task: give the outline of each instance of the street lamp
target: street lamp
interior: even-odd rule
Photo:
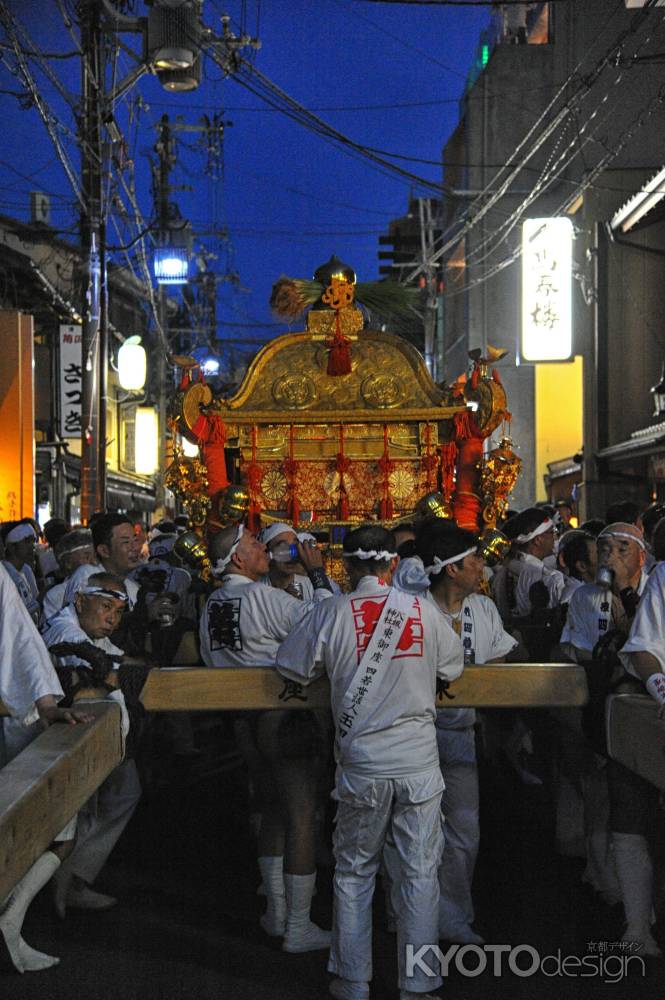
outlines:
[[[118,375],[120,386],[126,391],[137,391],[143,389],[146,378],[146,353],[139,336],[133,336],[125,339],[118,352]]]
[[[148,13],[146,44],[148,58],[158,72],[164,70],[181,70],[190,68],[194,63],[200,43],[200,4],[179,0],[175,4],[162,1],[153,5]]]
[[[169,285],[186,284],[188,279],[188,254],[186,248],[170,247],[156,247],[154,253],[154,272],[156,280],[159,285]]]

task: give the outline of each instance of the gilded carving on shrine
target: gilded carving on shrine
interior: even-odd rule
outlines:
[[[397,335],[368,326],[366,316],[414,309],[414,292],[392,282],[357,283],[354,270],[334,256],[317,270],[312,281],[282,277],[273,288],[272,307],[291,322],[306,312],[305,329],[277,337],[258,352],[234,395],[214,397],[200,372],[185,363],[173,413],[178,432],[199,443],[206,480],[200,474],[193,488],[193,470],[177,456],[168,478],[199,519],[204,508],[236,482],[244,489],[250,528],[278,520],[332,532],[349,525],[374,520],[391,523],[416,516],[449,516],[468,529],[492,526],[505,507],[520,465],[507,437],[485,456],[487,438],[510,418],[505,391],[495,366],[506,352],[492,347],[470,352],[471,369],[450,385],[435,383],[415,346]],[[219,522],[219,503],[216,510],[209,510],[209,523]]]

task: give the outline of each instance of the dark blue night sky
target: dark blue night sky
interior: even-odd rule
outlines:
[[[193,187],[175,194],[183,215],[192,220],[195,231],[213,233],[198,241],[215,256],[210,265],[222,273],[237,272],[240,284],[224,283],[220,291],[219,336],[265,338],[281,329],[268,312],[270,285],[282,274],[305,278],[333,252],[355,266],[360,280],[376,279],[378,239],[390,220],[405,213],[409,196],[433,193],[404,179],[382,175],[369,162],[349,156],[264,104],[234,79],[223,79],[217,67],[207,60],[200,89],[180,96],[165,92],[154,78],[144,76],[115,110],[136,167],[137,200],[147,221],[152,214],[148,157],[156,137],[155,125],[164,112],[191,125],[218,110],[230,123],[223,140],[223,162],[212,161],[213,176],[206,170],[208,157],[196,133],[182,133],[174,183]],[[489,19],[489,8],[378,5],[351,0],[250,0],[227,4],[204,0],[204,20],[218,32],[221,12],[228,11],[237,32],[242,22],[250,35],[258,32],[263,47],[247,55],[264,75],[343,133],[365,145],[416,159],[392,161],[437,184],[441,178],[441,148],[458,120],[458,101],[482,31]],[[0,92],[6,142],[0,158],[0,213],[26,219],[31,188],[50,193],[53,225],[74,237],[77,219],[76,201],[35,107],[20,111],[16,98]],[[74,49],[55,1],[25,0],[8,5],[32,42],[46,52],[65,52]],[[79,168],[72,110],[34,58],[29,61],[37,83],[56,118],[55,129],[77,172]],[[76,99],[79,89],[79,60],[46,59],[55,76]],[[129,226],[109,228],[109,243],[127,242],[137,231]],[[4,64],[0,78],[2,90],[24,89]],[[126,54],[119,55],[117,74],[121,78],[132,64]],[[136,2],[133,13],[145,13],[142,3]],[[136,36],[125,35],[124,41],[136,46]],[[223,227],[229,238],[215,235]]]

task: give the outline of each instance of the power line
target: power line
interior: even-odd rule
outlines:
[[[554,162],[555,150],[553,150],[538,180],[528,195],[506,220],[492,233],[486,236],[469,254],[469,259],[477,256],[496,236],[503,234],[490,250],[475,263],[481,263],[504,242],[523,216],[526,210],[569,166],[599,131],[603,123],[599,121],[593,133],[587,135],[580,146],[578,141],[581,134],[587,132],[590,125],[600,112],[603,106],[607,104],[605,121],[613,115],[613,107],[608,103],[610,95],[623,79],[624,69],[620,70],[603,96],[588,116],[581,128],[577,129],[576,107],[567,124],[573,124],[574,133],[568,144]],[[641,41],[636,51],[643,49],[653,38],[653,32]],[[665,19],[660,21],[659,28]],[[563,135],[559,141],[563,141]]]
[[[612,63],[628,38],[636,33],[648,15],[644,9],[634,16],[627,27],[621,31],[589,73],[578,76],[588,53],[581,59],[566,81],[557,91],[525,135],[518,143],[510,159],[522,156],[521,161],[499,182],[505,169],[499,170],[467,209],[463,218],[452,224],[441,237],[441,244],[428,259],[427,264],[431,267],[479,223],[497,202],[505,195],[525,164],[533,157],[549,138],[555,134],[577,104],[590,90],[605,68]],[[577,77],[576,90],[554,114],[555,106],[563,96],[567,87]],[[405,283],[411,283],[422,271],[422,263],[403,278]],[[620,0],[605,25],[605,31],[622,4]],[[529,147],[533,137],[537,136],[535,143]]]

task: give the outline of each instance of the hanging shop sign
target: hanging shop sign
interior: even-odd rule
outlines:
[[[573,353],[572,336],[572,303],[571,296],[573,227],[570,219],[565,217],[526,220],[522,230],[522,323],[520,357],[525,362],[562,361],[570,359]]]
[[[64,438],[77,438],[81,436],[82,406],[82,327],[75,325],[60,325],[59,359],[60,379],[60,435]]]

